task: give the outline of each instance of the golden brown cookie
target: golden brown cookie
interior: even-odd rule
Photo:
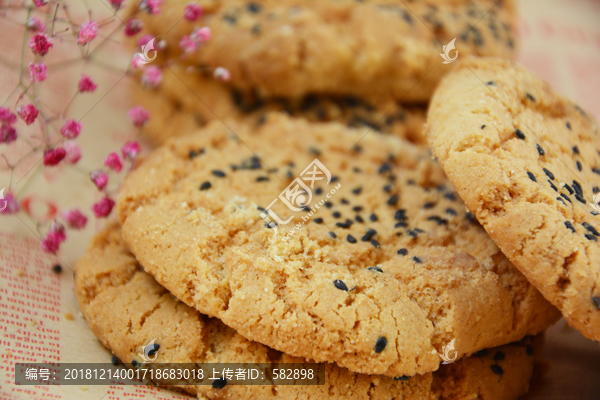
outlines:
[[[270,111],[281,111],[295,117],[302,117],[312,121],[339,121],[351,127],[368,127],[373,130],[398,136],[418,144],[427,144],[422,132],[426,111],[424,107],[401,107],[390,100],[374,104],[353,97],[315,96],[307,96],[299,100],[286,99],[282,98],[265,102],[238,91],[229,89],[210,77],[204,77],[188,73],[181,66],[173,65],[164,71],[161,84],[158,88],[144,87],[133,84],[131,92],[132,100],[150,111],[151,118],[144,128],[144,132],[155,144],[161,144],[170,138],[181,136],[213,120],[235,118],[254,125],[261,123],[265,114]]]
[[[462,63],[460,68],[445,79],[434,96],[428,119],[428,134],[434,151],[457,191],[499,247],[549,301],[558,307],[569,322],[590,339],[600,340],[600,251],[598,244],[600,221],[597,203],[593,206],[595,193],[600,192],[600,139],[596,120],[576,105],[554,92],[547,83],[523,67],[496,59],[469,59]]]
[[[197,73],[223,66],[231,72],[230,86],[242,92],[255,94],[260,98],[301,98],[307,95],[351,95],[368,101],[391,98],[405,102],[427,102],[442,75],[453,69],[453,64],[442,64],[443,46],[456,39],[455,46],[462,58],[468,54],[514,58],[516,15],[514,3],[510,0],[452,1],[435,0],[414,2],[395,0],[366,1],[336,0],[322,0],[204,1],[200,4],[204,14],[194,21],[183,18],[187,0],[164,1],[158,14],[143,14],[144,34],[150,34],[164,41],[178,62],[196,69]],[[181,44],[195,29],[206,26],[212,30],[211,38],[189,53],[182,52]]]
[[[123,362],[142,361],[138,353],[153,338],[159,346],[155,363],[293,363],[304,361],[247,340],[216,319],[207,317],[177,300],[140,267],[122,239],[118,225],[112,224],[97,234],[76,266],[76,294],[82,311],[95,336]],[[219,389],[209,386],[195,386],[177,387],[204,399],[296,399],[300,396],[306,400],[329,399],[396,399],[433,400],[467,398],[498,400],[511,400],[526,392],[533,368],[533,353],[541,344],[541,338],[526,338],[518,343],[484,351],[442,367],[437,372],[397,380],[387,377],[356,374],[332,364],[325,364],[326,380],[323,386],[252,386],[226,385]]]
[[[146,270],[180,300],[204,313],[222,320],[247,338],[295,356],[336,363],[356,372],[398,376],[435,371],[441,361],[437,353],[454,338],[459,356],[541,332],[558,318],[558,314],[509,262],[455,196],[443,172],[426,150],[391,136],[346,127],[338,123],[314,123],[273,113],[259,126],[216,121],[197,133],[170,142],[150,155],[123,183],[117,206],[125,240]],[[322,180],[310,183],[316,167]]]

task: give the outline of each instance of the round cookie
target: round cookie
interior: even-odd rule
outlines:
[[[453,64],[442,64],[442,47],[454,39],[461,57],[471,55],[515,58],[516,9],[512,0],[486,0],[478,1],[434,0],[409,3],[399,0],[364,1],[338,0],[238,1],[234,0],[202,2],[203,16],[192,22],[183,18],[187,0],[164,1],[158,15],[145,14],[141,16],[145,29],[142,33],[153,35],[166,42],[170,52],[177,54],[177,62],[196,68],[198,72],[224,67],[230,71],[231,79],[228,85],[246,93],[255,93],[261,98],[301,98],[307,95],[349,95],[371,101],[383,98],[392,98],[406,103],[427,102],[442,76],[453,68]],[[190,54],[182,54],[180,42],[195,29],[207,25],[212,31],[211,38]]]
[[[596,120],[576,105],[557,94],[543,80],[521,66],[497,59],[470,59],[464,61],[458,70],[445,79],[434,96],[428,118],[428,137],[435,153],[455,188],[498,246],[525,275],[563,314],[568,321],[588,338],[600,340],[600,251],[598,244],[600,217],[593,206],[595,193],[600,192],[600,139]]]
[[[282,111],[295,117],[302,117],[312,121],[339,121],[351,127],[365,126],[377,131],[388,133],[404,138],[414,143],[426,145],[426,141],[422,133],[426,112],[425,107],[400,107],[391,100],[374,105],[353,97],[307,96],[299,100],[279,99],[264,102],[252,96],[246,96],[242,93],[225,87],[211,77],[204,77],[188,73],[181,66],[173,65],[163,73],[163,81],[158,88],[144,88],[139,85],[132,85],[131,94],[132,100],[150,111],[151,118],[144,128],[144,132],[155,144],[161,144],[170,138],[181,136],[216,119],[234,118],[246,121],[251,124],[259,124],[267,111]]]
[[[186,304],[221,320],[247,338],[292,355],[322,361],[334,362],[355,372],[396,376],[428,372],[438,369],[442,347],[455,338],[459,356],[513,341],[526,335],[540,333],[560,316],[509,262],[477,223],[464,212],[464,204],[457,199],[442,171],[425,149],[388,135],[382,135],[363,129],[348,129],[340,123],[314,123],[273,113],[259,127],[216,121],[197,133],[174,140],[154,152],[126,178],[118,198],[117,207],[124,238],[139,261],[156,280]],[[302,172],[317,159],[329,171],[331,182],[320,181],[311,189],[307,180],[304,194],[294,189]],[[293,195],[292,207],[302,206],[312,192],[313,199],[303,211],[296,212],[283,203],[288,197],[278,197],[283,191]],[[275,217],[283,223],[270,230]],[[269,221],[260,215],[269,207]]]
[[[209,318],[178,301],[141,268],[121,237],[119,225],[113,224],[106,227],[93,238],[85,254],[76,265],[76,293],[82,312],[95,335],[123,362],[142,361],[138,355],[150,339],[156,338],[159,345],[155,362],[164,363],[265,363],[269,362],[300,363],[304,360],[275,351],[255,342],[249,341],[216,319]],[[325,364],[326,378],[324,386],[247,386],[227,385],[219,390],[210,386],[195,386],[175,387],[196,395],[201,399],[296,399],[300,396],[306,400],[329,399],[432,399],[478,398],[485,400],[512,400],[526,392],[533,368],[533,352],[540,349],[542,337],[528,337],[517,343],[481,352],[444,366],[434,373],[415,376],[407,380],[397,380],[387,377],[356,374],[332,364]]]

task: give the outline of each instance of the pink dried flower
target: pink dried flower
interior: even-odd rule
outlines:
[[[34,17],[30,17],[27,21],[26,24],[27,28],[34,32],[42,32],[45,30],[45,26],[38,18]]]
[[[153,66],[147,66],[143,71],[141,79],[143,85],[148,87],[155,88],[159,86],[162,80],[162,72],[159,67]]]
[[[214,71],[213,74],[214,78],[220,81],[225,82],[229,81],[231,78],[230,72],[225,68],[221,67],[217,67]]]
[[[134,107],[128,111],[128,116],[129,118],[136,127],[141,127],[148,121],[150,116],[148,111],[140,106],[136,106]]]
[[[52,253],[56,252],[59,248],[60,244],[66,240],[66,236],[65,229],[64,225],[56,222],[53,222],[47,235],[40,243],[41,248],[45,251]]]
[[[91,77],[84,74],[82,74],[78,84],[79,92],[94,92],[97,87],[97,85],[92,81]]]
[[[49,2],[46,0],[33,0],[34,5],[37,7],[41,7],[47,4]]]
[[[92,206],[92,210],[94,214],[97,218],[100,218],[108,216],[112,210],[115,204],[115,202],[109,198],[105,197],[99,201]]]
[[[143,0],[140,4],[139,9],[147,12],[151,14],[158,14],[160,11],[160,6],[162,2],[162,0]]]
[[[49,49],[53,47],[52,40],[42,33],[37,33],[30,39],[29,44],[30,48],[34,54],[43,56],[48,53]]]
[[[70,119],[66,121],[66,122],[63,126],[60,131],[63,136],[69,139],[73,139],[79,136],[83,124],[73,119]]]
[[[138,155],[140,151],[140,147],[138,142],[136,141],[131,141],[124,144],[121,149],[122,154],[124,159],[133,160]]]
[[[142,36],[136,41],[137,46],[141,47],[145,45],[151,40],[155,37],[149,34],[146,34]]]
[[[99,190],[103,190],[106,186],[108,182],[108,176],[104,171],[100,170],[95,170],[90,173],[90,177],[98,189]]]
[[[112,6],[115,10],[118,10],[121,6],[124,1],[125,0],[109,0]]]
[[[64,150],[65,148],[66,154],[65,161],[70,165],[72,165],[76,163],[80,160],[81,156],[81,150],[80,148],[75,141],[65,141],[63,145]]]
[[[127,21],[127,22],[124,28],[124,32],[126,36],[133,36],[141,31],[143,27],[143,25],[142,21],[136,18],[132,18]]]
[[[132,66],[134,69],[138,69],[143,67],[146,63],[146,61],[138,54],[140,53],[135,53],[132,60]]]
[[[7,214],[14,214],[20,211],[20,208],[17,202],[12,193],[8,192],[2,201],[1,199],[0,202],[0,213]]]
[[[180,48],[187,54],[192,53],[198,49],[199,45],[199,43],[191,38],[189,35],[184,35],[181,40],[179,44]]]
[[[29,77],[32,82],[43,82],[46,78],[47,68],[45,64],[43,63],[37,64],[33,63],[29,63]]]
[[[0,126],[0,143],[2,143],[9,144],[17,139],[17,134],[16,130],[10,125],[4,124]]]
[[[66,150],[61,147],[53,149],[50,149],[46,151],[45,152],[43,160],[43,164],[46,166],[53,166],[57,165],[60,161],[64,159],[66,155]]]
[[[103,164],[117,173],[121,171],[123,166],[122,161],[120,157],[117,153],[113,151],[113,152],[109,153],[107,157],[106,157]]]
[[[98,23],[90,20],[91,21],[87,21],[80,26],[79,32],[77,38],[77,44],[82,45],[86,44],[97,36],[98,30]]]
[[[17,111],[18,115],[23,119],[27,126],[34,122],[38,115],[38,111],[36,107],[32,104],[28,104],[18,108]]]
[[[203,14],[203,10],[201,6],[193,3],[188,3],[185,8],[184,11],[184,18],[190,21],[195,21]]]
[[[201,28],[197,28],[192,31],[191,36],[192,39],[198,41],[199,43],[203,43],[207,41],[211,38],[211,29],[208,27],[203,27]]]
[[[15,123],[17,119],[16,115],[9,109],[8,108],[0,107],[0,121],[4,124],[6,124],[11,125]]]
[[[67,223],[68,227],[74,229],[79,230],[84,228],[87,222],[87,217],[78,210],[79,209],[73,208],[75,209],[66,210],[61,213],[61,218]]]

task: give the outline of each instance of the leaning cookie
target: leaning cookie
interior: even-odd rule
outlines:
[[[444,80],[434,96],[428,118],[428,136],[433,149],[454,187],[499,247],[549,301],[559,308],[567,320],[588,338],[600,340],[600,250],[598,244],[600,222],[598,202],[600,190],[600,139],[597,121],[579,107],[553,91],[548,84],[523,67],[496,59],[469,59],[462,63],[459,69]]]
[[[103,344],[125,363],[141,362],[138,352],[153,338],[159,346],[155,362],[162,363],[300,363],[304,360],[275,351],[255,342],[249,341],[216,319],[209,318],[178,301],[141,268],[132,254],[128,251],[117,224],[112,224],[97,234],[92,240],[85,254],[78,262],[76,268],[76,295],[82,311],[91,329]],[[527,390],[533,367],[533,352],[541,346],[541,338],[526,338],[514,344],[484,351],[442,367],[436,372],[402,379],[356,374],[332,364],[325,364],[326,377],[324,385],[314,386],[252,386],[226,385],[220,388],[209,386],[186,386],[177,388],[196,395],[202,399],[296,399],[300,397],[307,400],[328,399],[446,399],[469,398],[504,400],[515,399]]]
[[[373,104],[354,97],[310,96],[295,100],[282,98],[265,102],[237,91],[229,89],[210,77],[187,73],[181,66],[173,65],[162,73],[162,81],[158,87],[132,85],[130,93],[133,102],[149,110],[151,117],[143,129],[144,134],[156,144],[161,144],[170,138],[181,136],[214,120],[234,118],[255,125],[260,124],[268,111],[282,111],[292,116],[305,118],[311,121],[337,121],[352,127],[367,127],[375,131],[391,134],[408,140],[414,143],[426,145],[426,141],[422,133],[426,112],[425,107],[401,107],[390,99]]]
[[[125,240],[146,270],[180,300],[204,313],[222,320],[247,338],[295,356],[336,363],[356,372],[398,376],[435,371],[440,361],[437,353],[454,338],[459,356],[510,342],[529,334],[538,334],[560,316],[508,261],[457,198],[442,171],[427,150],[391,136],[347,127],[338,123],[314,123],[273,113],[260,126],[217,121],[195,134],[171,141],[150,155],[123,183],[117,206]]]
[[[371,1],[329,0],[315,1],[299,0],[277,1],[211,1],[199,3],[203,14],[193,21],[183,17],[188,0],[163,1],[158,15],[144,14],[141,18],[146,29],[142,33],[157,37],[157,41],[164,40],[171,52],[177,55],[178,62],[196,69],[197,73],[221,67],[228,69],[231,75],[230,86],[245,93],[257,93],[260,98],[299,98],[312,94],[349,95],[369,100],[389,97],[409,103],[428,101],[440,78],[454,67],[452,63],[443,64],[443,47],[456,38],[455,46],[461,56],[471,55],[515,58],[515,28],[517,19],[514,3],[510,0],[404,2],[400,0]],[[207,26],[212,32],[208,41],[204,32],[196,33],[196,29]],[[455,57],[450,45],[447,59]]]

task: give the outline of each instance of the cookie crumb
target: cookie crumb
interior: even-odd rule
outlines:
[[[72,314],[73,313],[68,312],[64,314],[64,318],[67,320],[71,321],[75,319],[74,318]]]

